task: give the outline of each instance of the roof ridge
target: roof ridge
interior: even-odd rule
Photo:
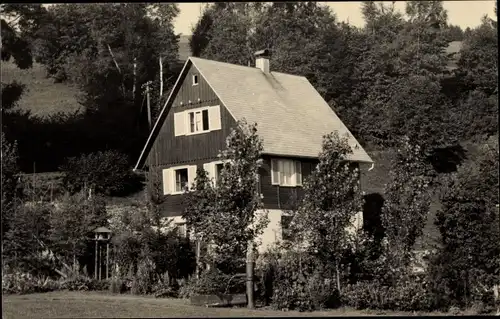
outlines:
[[[198,57],[192,56],[187,57],[190,59],[196,59],[206,61],[211,63],[215,63],[233,66],[249,69],[256,70],[260,70],[256,67],[252,66],[248,66],[237,64],[225,62]],[[303,78],[307,78],[304,76],[287,73],[276,71],[271,71],[268,73],[273,74],[281,74],[283,75],[296,77]]]

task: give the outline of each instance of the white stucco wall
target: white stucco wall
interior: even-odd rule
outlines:
[[[262,234],[257,238],[258,245],[258,249],[259,253],[262,253],[273,246],[274,244],[282,239],[281,218],[283,214],[283,210],[272,209],[270,210],[259,210],[255,213],[260,214],[265,214],[267,211],[268,220],[269,220],[267,225],[264,229]],[[363,216],[362,211],[353,216],[352,221],[352,226],[348,230],[353,234],[359,229],[361,229],[363,225]],[[165,218],[171,221],[170,226],[171,227],[178,223],[183,223],[186,221],[180,216],[179,216]]]

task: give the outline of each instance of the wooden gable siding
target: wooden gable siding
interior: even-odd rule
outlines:
[[[149,167],[187,164],[199,160],[207,160],[216,159],[219,151],[225,148],[225,141],[231,129],[236,123],[236,122],[206,81],[199,73],[195,66],[191,65],[184,78],[180,87],[176,93],[171,109],[164,122],[148,156]],[[174,131],[174,112],[178,112],[199,107],[209,106],[220,105],[221,123],[222,129],[206,133],[186,136],[175,136]],[[198,85],[192,86],[192,75],[198,74]]]
[[[259,188],[264,197],[263,199],[264,209],[281,209],[286,210],[291,209],[295,199],[300,200],[303,195],[303,191],[302,187],[281,187],[271,184],[271,157],[267,156],[263,156],[263,165],[260,170],[260,183]],[[185,195],[181,194],[166,196],[161,205],[162,216],[167,217],[177,216],[181,215],[184,208],[184,201]],[[301,159],[303,180],[308,177],[317,163],[317,160],[311,159]],[[197,169],[203,169],[203,164],[211,161],[204,160],[197,160],[195,161],[191,161],[190,165],[197,165]],[[162,168],[168,168],[177,165],[165,165],[156,168],[160,177]]]
[[[184,207],[184,202],[185,194],[179,194],[177,195],[168,195],[164,197],[164,201],[160,205],[161,213],[162,217],[170,217],[183,215],[182,214]],[[211,161],[203,160],[194,160],[189,163],[189,165],[197,165],[197,169],[203,169],[203,164]],[[162,176],[162,169],[170,168],[178,165],[167,165],[165,166],[160,166],[155,168],[159,174],[158,176]],[[160,186],[160,192],[164,191],[163,190],[161,184]]]

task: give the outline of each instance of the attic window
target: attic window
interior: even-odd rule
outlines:
[[[199,75],[195,74],[192,76],[192,80],[193,86],[198,85],[198,76]]]

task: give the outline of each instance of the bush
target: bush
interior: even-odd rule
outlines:
[[[245,276],[239,275],[241,274],[231,275],[225,274],[215,268],[202,273],[199,279],[192,279],[187,282],[186,286],[181,293],[181,297],[188,298],[194,295],[225,294],[236,294],[245,293]]]
[[[353,285],[349,285],[344,288],[342,292],[342,304],[358,309],[396,310],[401,311],[430,311],[435,310],[435,304],[432,296],[429,292],[424,282],[415,280],[413,281],[403,282],[395,286],[386,286],[382,285],[376,281],[370,282],[359,282]]]
[[[154,272],[155,265],[150,258],[144,257],[139,263],[138,267],[137,272],[132,281],[131,288],[131,293],[136,295],[147,294],[151,293],[154,282],[153,280]]]
[[[15,272],[11,273],[4,273],[2,276],[2,294],[24,294],[46,292],[59,290],[60,286],[58,282],[51,279],[47,277],[35,277],[27,273]]]
[[[60,169],[66,172],[63,182],[66,188],[72,193],[78,192],[86,187],[91,187],[98,194],[103,194],[111,196],[125,196],[138,191],[142,188],[142,183],[139,177],[131,172],[129,160],[126,155],[114,150],[109,150],[105,151],[82,155],[79,157],[68,158],[66,162]]]
[[[118,278],[114,278],[110,280],[109,285],[109,291],[114,294],[119,294],[124,293],[127,289],[126,285],[124,280]]]
[[[316,309],[333,308],[339,304],[339,295],[332,281],[324,278],[323,272],[317,268],[311,256],[307,254],[289,251],[282,254],[275,252],[270,252],[264,258],[263,262],[259,267],[260,276],[258,288],[258,296],[268,303],[269,299],[273,308],[280,310],[288,310],[311,311]],[[272,297],[268,296],[272,290]]]
[[[168,297],[172,298],[176,298],[178,297],[179,287],[177,280],[173,279],[171,279],[167,271],[165,274],[160,277],[157,283],[153,286],[152,291],[155,297],[157,298]]]

